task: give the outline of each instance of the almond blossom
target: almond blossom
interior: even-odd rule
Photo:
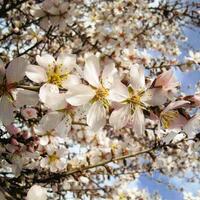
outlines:
[[[62,147],[59,148],[55,146],[50,144],[45,147],[47,154],[44,158],[42,158],[40,162],[40,166],[43,168],[49,168],[51,172],[56,172],[58,170],[63,170],[66,165],[66,155],[67,153],[66,148]]]
[[[47,200],[47,193],[46,189],[38,185],[33,185],[29,190],[27,194],[27,200],[36,200],[34,199],[41,200]]]
[[[153,100],[152,95],[152,90],[146,90],[145,86],[144,67],[137,65],[133,65],[130,70],[130,74],[131,78],[130,85],[127,87],[122,83],[118,80],[115,81],[112,88],[111,88],[109,97],[112,101],[121,103],[120,104],[120,108],[119,109],[115,109],[112,113],[109,120],[110,124],[116,129],[120,129],[124,127],[130,122],[132,127],[136,134],[142,135],[140,134],[144,133],[144,130],[145,119],[144,117],[143,110],[147,110],[149,105],[149,102]],[[157,97],[155,94],[154,98],[156,99]],[[162,102],[162,97],[161,100]]]
[[[109,90],[112,84],[117,71],[113,63],[105,65],[104,69],[102,70],[101,71],[99,60],[95,55],[91,54],[85,56],[84,78],[88,83],[90,85],[86,85],[82,84],[78,85],[74,88],[70,88],[68,92],[67,93],[66,101],[72,105],[74,106],[78,106],[90,103],[90,107],[87,114],[87,123],[92,130],[97,130],[103,127],[106,123],[106,110],[108,109],[109,105]]]

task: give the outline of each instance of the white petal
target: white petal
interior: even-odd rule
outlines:
[[[49,137],[46,135],[39,138],[40,145],[45,146],[49,143]]]
[[[31,106],[35,106],[38,103],[39,99],[38,93],[33,91],[21,89],[17,89],[16,92],[15,106],[17,107],[21,107],[25,105]]]
[[[28,62],[24,59],[25,58],[19,57],[15,59],[11,61],[11,62],[8,66],[6,70],[6,73],[7,83],[12,83],[21,81],[24,77],[25,75],[25,71],[28,64]]]
[[[189,101],[181,100],[173,102],[172,102],[162,111],[165,112],[166,112],[170,110],[179,108],[185,105],[191,103]]]
[[[14,120],[14,113],[13,115],[14,108],[12,104],[8,98],[7,96],[2,96],[2,98],[0,100],[0,122],[1,120],[3,124],[6,125],[6,126],[11,124]]]
[[[110,88],[113,83],[114,79],[115,78],[116,78],[117,73],[117,69],[115,68],[115,64],[113,63],[110,64],[105,66],[103,71],[102,74],[103,85],[107,88]]]
[[[122,102],[124,100],[128,98],[128,88],[118,80],[116,80],[113,85],[109,92],[108,100],[109,98],[111,101]]]
[[[62,68],[63,72],[68,72],[72,71],[72,69],[76,67],[77,63],[76,65],[76,55],[70,54],[62,53],[58,56],[57,60],[57,64],[62,64]]]
[[[49,68],[49,65],[52,65],[55,61],[54,57],[49,54],[45,54],[41,56],[38,55],[36,56],[36,60],[39,65],[40,66],[44,68],[45,69]]]
[[[141,135],[144,133],[145,125],[145,121],[143,111],[138,107],[136,107],[134,113],[132,117],[133,129],[136,134]]]
[[[28,78],[34,82],[38,83],[47,82],[48,79],[45,69],[39,66],[35,65],[28,65],[25,73]]]
[[[37,128],[35,128],[41,130],[46,131],[50,131],[56,128],[61,121],[63,117],[64,114],[60,112],[56,112],[56,111],[54,112],[50,112],[43,116]]]
[[[67,93],[66,101],[72,105],[77,106],[83,105],[87,103],[95,96],[95,92],[91,87],[81,84],[79,85],[78,85],[72,89],[72,87]]]
[[[67,79],[62,82],[62,87],[68,89],[75,86],[75,85],[79,85],[81,82],[79,77],[75,75],[71,74],[69,75],[68,75]]]
[[[57,110],[64,109],[67,105],[67,104],[65,99],[66,95],[65,93],[59,93],[59,90],[57,86],[53,84],[47,84],[49,83],[45,84],[40,88],[39,95],[41,102],[44,103],[45,106],[53,110]]]
[[[130,72],[131,80],[131,84],[134,89],[139,89],[144,88],[145,84],[144,69],[144,67],[137,64],[133,64],[135,65],[131,66]]]
[[[96,56],[92,55],[91,55],[87,57],[86,56],[85,61],[84,76],[85,80],[87,80],[92,86],[97,87],[100,85],[99,79],[100,73],[100,67],[99,60]]]
[[[165,102],[166,104],[167,99],[166,94],[162,89],[156,88],[152,88],[154,89],[148,89],[145,93],[141,100],[152,106],[159,106],[164,104]]]
[[[106,123],[106,111],[103,105],[99,102],[96,102],[92,104],[88,112],[87,117],[87,123],[91,129],[95,131],[99,130],[99,129],[104,127]]]
[[[27,200],[37,200],[35,199],[40,200],[47,200],[47,193],[46,189],[38,185],[33,185],[30,189],[27,194]]]
[[[72,120],[70,116],[68,114],[58,125],[55,130],[58,136],[63,138],[67,138],[66,137],[68,133],[71,129]]]
[[[168,144],[172,141],[177,134],[177,132],[171,132],[166,135],[168,136],[166,136],[162,139],[163,143]]]
[[[130,119],[130,109],[129,105],[125,105],[123,106],[119,109],[118,110],[114,110],[111,114],[109,121],[110,125],[114,127],[114,129],[120,129],[126,126]]]

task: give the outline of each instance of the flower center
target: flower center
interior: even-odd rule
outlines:
[[[51,65],[47,66],[50,68],[47,71],[48,82],[56,85],[60,87],[62,87],[62,82],[68,78],[68,74],[70,74],[66,72],[64,73],[63,74],[62,67],[63,65],[62,64],[58,65],[54,64],[53,66]]]
[[[165,129],[169,128],[171,123],[178,115],[178,111],[167,111],[169,112],[162,113],[161,116],[161,121],[162,125]]]
[[[48,160],[49,164],[56,162],[56,161],[60,159],[59,158],[56,153],[55,151],[53,154],[48,156]]]
[[[104,106],[107,107],[109,106],[109,103],[107,99],[106,98],[109,94],[109,90],[103,87],[103,86],[101,87],[100,87],[96,89],[96,93],[93,99],[92,98],[92,102],[101,101],[99,102],[103,103]]]

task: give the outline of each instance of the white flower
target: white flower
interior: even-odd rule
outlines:
[[[34,82],[39,83],[44,83],[46,82],[57,85],[58,87],[62,87],[67,89],[77,84],[79,84],[80,81],[78,76],[72,74],[73,69],[76,67],[76,57],[75,55],[62,53],[58,57],[56,61],[51,55],[47,54],[41,56],[37,55],[36,60],[39,65],[29,65],[27,66],[26,75],[28,78]]]
[[[47,190],[44,188],[38,185],[33,185],[29,190],[27,194],[27,200],[37,200],[35,199],[40,200],[47,200]]]
[[[14,112],[13,98],[12,93],[13,91],[16,87],[16,83],[17,83],[23,79],[25,74],[25,70],[27,65],[27,61],[23,58],[19,57],[10,62],[7,68],[5,70],[5,67],[2,62],[1,60],[0,63],[0,110],[0,119],[3,123],[4,125],[8,125],[14,121],[13,110]]]
[[[91,128],[91,129],[95,131],[98,130],[103,127],[106,123],[106,109],[108,108],[109,104],[108,95],[109,97],[109,88],[110,88],[112,84],[117,71],[115,68],[113,63],[105,66],[101,75],[101,72],[99,60],[95,55],[89,54],[91,55],[86,55],[85,60],[84,77],[90,85],[88,86],[82,84],[78,85],[74,88],[69,89],[68,93],[66,98],[67,102],[74,106],[78,106],[86,104],[90,102],[91,106],[87,114],[87,123]]]
[[[58,148],[57,146],[52,145],[48,145],[47,147],[46,145],[47,156],[41,159],[40,164],[41,167],[44,168],[49,168],[51,172],[56,172],[58,170],[63,170],[66,165],[66,159],[67,153],[66,149],[62,147]]]
[[[144,125],[145,121],[143,111],[141,110],[146,109],[147,105],[148,106],[147,102],[151,99],[151,94],[147,91],[145,91],[145,85],[144,68],[138,65],[133,65],[131,68],[130,73],[131,79],[131,83],[128,88],[118,80],[116,80],[115,85],[114,83],[112,88],[111,88],[109,97],[112,101],[119,102],[121,103],[121,107],[117,110],[114,110],[111,115],[109,120],[111,125],[116,129],[119,129],[127,125],[130,120],[133,128],[136,134],[142,134],[144,131]]]

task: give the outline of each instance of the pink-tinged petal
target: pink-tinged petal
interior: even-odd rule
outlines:
[[[50,131],[56,128],[62,120],[64,115],[64,114],[60,112],[54,111],[55,112],[50,112],[43,116],[37,128],[36,129],[44,131],[44,132],[49,131]]]
[[[103,105],[99,102],[96,102],[92,104],[87,114],[87,123],[92,130],[95,131],[99,130],[99,129],[104,127],[106,123],[106,111]]]
[[[62,65],[61,69],[63,73],[67,72],[71,72],[75,67],[76,69],[77,64],[76,63],[76,55],[71,54],[61,53],[58,57],[56,62],[58,63],[56,64]]]
[[[133,115],[131,120],[132,122],[133,131],[136,133],[134,134],[141,135],[144,133],[145,125],[145,120],[144,115],[142,109],[141,109],[138,107],[136,107]]]
[[[85,80],[87,80],[89,84],[90,84],[95,87],[98,87],[100,84],[99,78],[100,74],[100,66],[99,59],[94,55],[88,55],[90,56],[86,56],[85,61],[84,76]]]
[[[8,84],[18,82],[22,80],[23,80],[23,79],[25,75],[26,68],[28,64],[27,60],[23,59],[25,58],[19,57],[11,61],[6,70],[6,76],[7,82]]]
[[[111,63],[105,66],[103,71],[102,74],[102,78],[104,87],[109,88],[111,87],[113,83],[115,78],[116,78],[117,74],[117,69],[115,68],[115,64],[113,63]]]
[[[71,129],[72,119],[70,116],[71,115],[67,115],[58,125],[55,129],[56,135],[60,136],[58,137],[66,138],[67,135]]]
[[[172,102],[162,111],[165,112],[166,112],[170,110],[179,108],[185,105],[191,103],[189,101],[181,100],[179,101]]]
[[[144,67],[137,64],[133,64],[135,65],[131,66],[130,72],[131,80],[131,84],[134,89],[140,89],[144,88],[145,84],[144,69]]]
[[[28,65],[25,73],[28,78],[34,82],[38,83],[47,82],[48,80],[48,79],[45,69],[39,66],[35,65]]]
[[[200,132],[200,114],[196,114],[198,115],[193,116],[185,125],[183,128],[183,130],[188,136],[189,137],[195,137],[196,134]]]
[[[123,105],[122,107],[117,110],[114,110],[111,114],[109,121],[110,125],[114,127],[114,129],[116,129],[117,130],[122,128],[126,126],[129,121],[131,116],[130,113],[130,109],[129,105]]]
[[[167,71],[166,71],[161,74],[156,78],[155,85],[156,87],[166,85],[173,75],[173,70],[169,70]]]
[[[180,85],[177,81],[174,75],[173,76],[173,71],[171,70],[167,70],[169,71],[164,72],[158,76],[155,82],[155,85],[153,86],[158,87],[162,87],[164,90],[169,91],[167,90],[172,90],[176,87]]]
[[[159,106],[164,104],[165,102],[166,104],[167,99],[166,94],[162,89],[156,88],[152,88],[154,89],[148,89],[142,98],[142,101],[147,103],[148,104],[152,106]]]
[[[20,107],[21,107],[25,105],[30,106],[34,106],[39,102],[39,98],[38,93],[33,91],[21,89],[17,89],[16,92],[15,102],[15,106],[19,108]]]
[[[48,108],[54,110],[60,110],[66,108],[67,104],[65,99],[66,97],[66,93],[59,93],[59,90],[57,86],[53,84],[47,84],[49,83],[45,84],[40,88],[39,95],[40,101]]]
[[[112,101],[118,102],[122,102],[124,100],[128,98],[128,88],[118,80],[114,80],[116,81],[114,82],[112,88],[110,89],[108,99]]]
[[[91,87],[81,84],[79,85],[78,85],[72,89],[72,88],[67,92],[66,101],[72,105],[74,106],[78,106],[83,105],[87,103],[95,96],[95,92]]]
[[[36,58],[36,60],[39,66],[44,67],[42,68],[46,69],[51,65],[56,62],[55,61],[55,60],[53,56],[49,54],[45,54],[41,56],[37,55]]]
[[[81,81],[79,77],[75,75],[71,74],[69,75],[68,75],[67,79],[62,82],[62,87],[68,89],[77,85],[81,84]]]
[[[13,104],[11,102],[8,98],[7,96],[2,96],[0,100],[0,121],[2,121],[2,123],[6,126],[11,124],[14,120],[14,113],[13,115],[14,109]]]
[[[179,129],[184,127],[184,126],[187,122],[188,121],[183,115],[179,114],[174,118],[174,119],[170,121],[168,129]]]

